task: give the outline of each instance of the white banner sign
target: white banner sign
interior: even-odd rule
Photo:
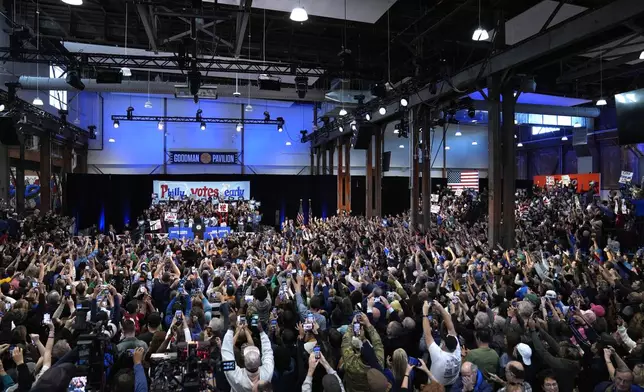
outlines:
[[[161,230],[162,226],[161,220],[157,220],[153,221],[150,221],[150,230],[154,231],[157,230]]]
[[[630,183],[632,180],[633,176],[633,172],[625,171],[621,171],[620,180],[619,178],[619,183],[623,184]]]
[[[430,211],[430,212],[434,214],[438,214],[440,211],[441,207],[438,205],[432,205]]]
[[[571,180],[569,175],[562,175],[561,178],[561,182],[564,186],[568,186],[569,185]]]
[[[242,199],[246,200],[250,199],[250,182],[246,181],[232,182],[191,182],[169,181],[153,181],[153,192],[156,193],[161,200],[178,199],[185,197],[193,196],[200,199],[211,198],[220,198],[237,200]]]
[[[463,189],[461,188],[459,188],[455,190],[455,195],[457,196],[461,196],[463,192]]]
[[[437,194],[431,194],[431,202],[434,203],[438,202],[439,200],[439,195]]]
[[[177,213],[173,212],[169,212],[165,213],[165,221],[172,222],[176,222],[177,220]]]

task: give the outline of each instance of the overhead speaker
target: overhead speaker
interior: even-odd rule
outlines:
[[[370,123],[362,123],[357,125],[357,129],[354,133],[353,140],[353,148],[359,150],[364,150],[368,149],[371,138],[377,127]]]
[[[69,70],[66,76],[66,83],[77,90],[81,91],[85,89],[85,86],[81,79],[81,78],[78,72],[73,70]]]
[[[3,129],[0,133],[0,143],[7,146],[20,146],[20,141],[14,121],[13,117],[0,117],[0,129]]]
[[[391,152],[392,151],[387,151],[383,153],[382,160],[382,170],[383,172],[387,172],[390,170]]]
[[[118,70],[97,70],[96,80],[97,84],[122,84],[122,73]]]

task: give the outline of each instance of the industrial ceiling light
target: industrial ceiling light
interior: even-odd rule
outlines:
[[[0,112],[4,111],[5,110],[5,106],[4,104],[0,104]]]
[[[371,119],[371,114],[369,113],[365,113],[365,119],[368,121],[372,120]]]
[[[521,148],[522,146],[523,148],[523,143],[519,142],[517,145],[517,147]]]
[[[253,108],[251,104],[249,102],[245,107],[245,112],[252,112],[253,110]]]
[[[400,101],[400,105],[404,107],[407,107],[408,105],[408,100],[405,98],[401,98]]]
[[[445,150],[449,150],[452,148],[449,146],[445,146]]]
[[[639,57],[639,59],[644,60],[644,51],[642,51]]]
[[[402,144],[400,144],[399,147],[400,149],[404,149],[404,145]]]
[[[462,136],[462,133],[459,131],[458,130],[455,134],[455,136]]]
[[[151,109],[153,107],[152,103],[149,99],[145,102],[144,107],[144,108],[149,109]]]
[[[126,67],[122,67],[120,71],[122,75],[122,76],[127,77],[131,77],[132,73],[130,68]]]
[[[277,120],[277,128],[280,133],[283,131],[283,127],[285,123],[284,118],[282,117],[277,117],[276,122]]]
[[[576,128],[581,128],[582,126],[582,124],[581,123],[577,121],[577,122],[574,123],[573,127]]]
[[[473,145],[475,146],[479,144],[475,141],[473,141],[472,144]]]
[[[77,117],[73,122],[73,124],[78,125],[81,123],[80,119]]]
[[[339,115],[342,116],[346,116],[348,113],[346,109],[344,108],[343,108],[339,111]]]
[[[340,125],[339,124],[338,129],[340,133],[344,132],[344,129],[342,125]]]
[[[600,98],[596,103],[597,106],[603,106],[607,105],[607,101],[603,98],[603,52],[600,52]]]
[[[164,129],[164,125],[163,121],[159,121],[158,124],[158,130],[162,130]]]
[[[200,125],[200,129],[203,131],[206,130],[206,123],[202,121]]]
[[[115,139],[114,138],[110,138],[109,137],[108,142],[113,143],[115,142]]]
[[[482,28],[481,21],[481,1],[479,0],[478,4],[479,8],[478,19],[478,27],[474,32],[472,38],[475,41],[485,41],[489,39],[489,35],[487,31],[486,30]]]
[[[119,128],[120,124],[119,120],[114,120],[113,125],[114,128]]]
[[[381,115],[385,115],[387,111],[387,109],[383,106],[382,105],[379,109],[380,116]]]
[[[241,122],[237,124],[236,129],[237,132],[241,132],[243,128],[243,124]]]
[[[78,6],[83,5],[83,0],[62,0],[63,3],[74,6]]]
[[[568,137],[565,135],[560,139],[563,141],[568,141]]]
[[[290,19],[296,22],[303,22],[308,20],[308,14],[305,9],[301,6],[301,0],[300,0],[298,6],[294,7],[290,15]]]
[[[596,106],[603,106],[607,105],[607,101],[603,98],[601,98],[597,101]]]
[[[33,105],[38,106],[43,106],[44,104],[42,100],[41,100],[39,96],[37,96],[32,102]]]
[[[288,141],[284,144],[287,146],[291,146],[293,144],[289,141]]]

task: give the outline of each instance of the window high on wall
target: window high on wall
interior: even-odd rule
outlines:
[[[67,110],[67,91],[63,90],[49,90],[49,104],[54,107],[60,110]],[[64,71],[63,69],[57,66],[49,66],[49,78],[59,78],[63,77]]]

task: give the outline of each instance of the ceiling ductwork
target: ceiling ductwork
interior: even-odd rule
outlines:
[[[111,84],[97,83],[96,79],[82,79],[86,92],[99,92],[130,93],[175,95],[177,83],[167,82],[126,81],[119,84]],[[256,99],[277,100],[292,101],[321,102],[325,101],[325,95],[323,90],[309,89],[304,100],[298,97],[298,93],[295,88],[283,88],[279,91],[261,90],[252,89],[251,98]],[[64,79],[26,76],[22,76],[17,80],[23,90],[36,90],[37,88],[42,90],[77,91],[67,83]],[[233,85],[218,85],[217,89],[219,97],[232,97],[236,89]],[[240,98],[247,98],[248,93],[247,89],[239,89],[241,94]]]

